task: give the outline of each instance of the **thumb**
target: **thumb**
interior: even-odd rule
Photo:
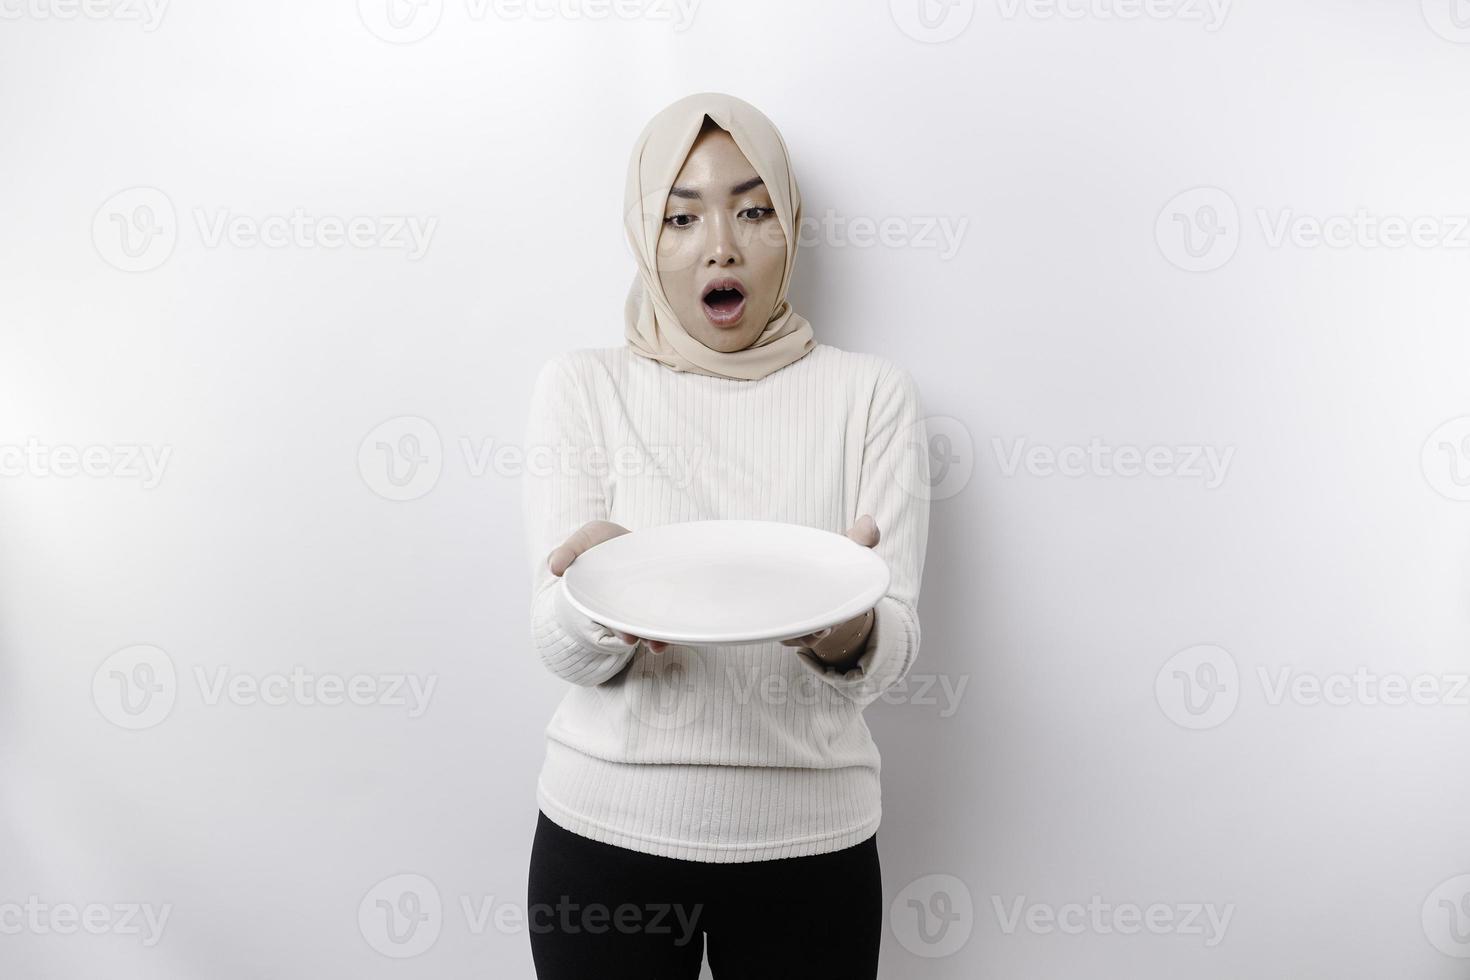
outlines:
[[[846,532],[846,536],[857,543],[865,547],[874,547],[879,541],[881,536],[875,520],[870,514],[864,514],[858,518],[857,522]]]

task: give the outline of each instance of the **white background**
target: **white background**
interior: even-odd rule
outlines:
[[[168,4],[160,17],[117,0],[79,11],[60,0],[2,0],[0,56],[0,975],[19,978],[530,977],[522,905],[543,729],[561,690],[528,643],[528,581],[514,468],[476,455],[520,440],[534,372],[556,351],[622,344],[621,303],[633,266],[621,234],[625,154],[646,118],[678,96],[713,88],[753,101],[784,131],[805,197],[813,238],[800,256],[793,298],[825,344],[892,357],[920,382],[939,474],[921,608],[924,638],[914,685],[867,713],[884,756],[885,977],[1446,978],[1470,971],[1470,839],[1466,829],[1470,614],[1470,337],[1469,10],[1436,0],[1204,3],[932,3],[926,28],[913,1],[704,0],[686,24],[664,6],[501,8],[434,0],[395,30],[381,1]],[[435,684],[426,708],[214,697],[218,679],[260,681],[300,668],[312,678],[375,684],[401,674]],[[297,210],[313,221],[366,217],[365,244],[330,246],[330,234],[273,247],[211,232],[221,218],[246,229]],[[398,501],[368,433],[408,433],[432,426],[421,448],[440,473]],[[409,944],[382,937],[377,899],[440,899]],[[154,717],[127,714],[120,678],[142,679],[134,655],[155,669]],[[434,225],[422,255],[395,246],[395,215]],[[119,919],[128,904],[170,913],[156,942]],[[1119,473],[1112,454],[1157,446],[1155,474]],[[54,907],[107,905],[91,935]],[[1419,222],[1421,242],[1393,247],[1383,221]],[[1209,449],[1230,461],[1215,481],[1188,458]],[[1158,933],[1130,926],[1126,904],[1155,909]],[[1194,904],[1231,916],[1222,936],[1188,910]],[[132,452],[169,453],[152,481]],[[951,252],[925,227],[964,228]],[[1068,474],[1047,467],[1046,451],[1083,463]],[[1390,703],[1415,682],[1425,703]]]

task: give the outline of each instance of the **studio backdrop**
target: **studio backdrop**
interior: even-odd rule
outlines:
[[[1470,184],[1470,13],[1452,0],[1047,0],[517,0],[205,3],[176,0],[0,0],[0,976],[32,979],[531,977],[525,884],[545,726],[563,690],[531,646],[520,493],[531,382],[555,354],[623,344],[622,303],[634,268],[621,217],[627,151],[651,114],[689,92],[728,91],[765,111],[786,137],[806,205],[792,299],[825,345],[879,354],[910,371],[923,397],[931,511],[918,663],[865,715],[883,755],[884,977],[1443,978],[1470,970],[1470,789],[1463,770],[1470,729]]]

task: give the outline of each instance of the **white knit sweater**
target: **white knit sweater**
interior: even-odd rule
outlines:
[[[879,754],[861,713],[864,707],[905,676],[919,648],[918,598],[928,531],[928,457],[917,389],[909,373],[878,356],[818,345],[804,357],[757,381],[733,380],[679,372],[622,347],[573,351],[547,361],[536,380],[526,439],[524,514],[533,577],[532,638],[544,665],[571,685],[547,728],[548,748],[538,787],[538,804],[552,821],[582,836],[646,853],[709,862],[755,861],[828,852],[859,843],[875,832],[880,821]],[[873,515],[882,537],[875,549],[890,566],[891,581],[859,665],[843,675],[777,640],[738,646],[671,645],[659,656],[641,642],[632,647],[568,605],[546,563],[549,553],[588,520],[609,520],[631,530],[704,519],[757,519],[789,522],[842,533],[864,512]]]

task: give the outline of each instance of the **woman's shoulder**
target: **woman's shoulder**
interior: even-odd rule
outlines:
[[[590,347],[573,349],[552,353],[540,364],[539,373],[543,379],[553,378],[567,383],[584,384],[595,375],[620,375],[624,373],[633,356],[631,349],[625,345],[621,347]]]
[[[548,356],[545,364],[554,364],[565,369],[576,369],[598,364],[606,365],[623,359],[625,354],[631,355],[631,349],[625,345],[621,347],[590,347],[573,349],[556,352]]]
[[[912,375],[901,365],[889,357],[869,352],[848,351],[831,345],[818,343],[809,356],[821,358],[812,364],[814,368],[832,370],[856,382],[877,388],[913,389],[915,385]]]

